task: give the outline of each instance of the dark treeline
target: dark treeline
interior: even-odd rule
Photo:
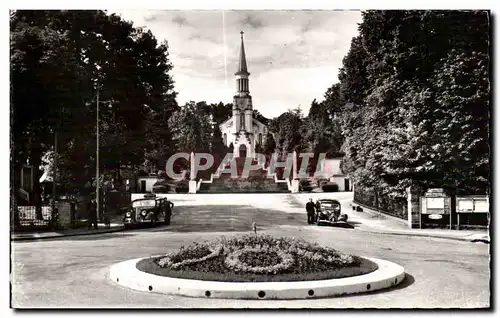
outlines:
[[[344,168],[354,179],[356,185],[368,189],[374,189],[383,194],[402,196],[407,186],[414,185],[422,188],[439,187],[468,194],[487,193],[489,185],[489,102],[490,98],[489,77],[489,53],[490,45],[488,12],[458,11],[369,11],[363,13],[363,20],[359,27],[359,36],[353,39],[339,74],[341,95],[345,102],[342,112],[342,129],[345,140],[342,148],[345,153]]]
[[[343,168],[358,186],[401,196],[408,185],[449,187],[471,193],[485,193],[489,186],[489,16],[487,12],[457,11],[366,11],[359,27],[359,36],[353,39],[338,76],[339,80],[328,89],[321,102],[313,99],[308,115],[294,108],[276,118],[268,119],[255,110],[254,117],[267,124],[271,133],[265,139],[264,149],[257,148],[258,152],[284,154],[292,151],[326,153],[331,157],[344,156]],[[217,153],[232,151],[224,146],[218,125],[231,116],[231,104],[208,104],[202,101],[177,105],[167,41],[159,42],[149,30],[138,28],[116,15],[100,11],[13,11],[10,18],[11,80],[11,127],[13,172],[27,162],[36,167],[52,170],[54,140],[58,140],[58,183],[67,191],[79,191],[95,182],[96,118],[97,90],[100,102],[100,162],[105,178],[118,178],[119,170],[123,165],[148,172],[163,170],[170,155],[179,151],[207,150]],[[34,193],[39,208],[40,192],[39,177],[42,170],[35,169]],[[20,186],[16,181],[14,191]]]

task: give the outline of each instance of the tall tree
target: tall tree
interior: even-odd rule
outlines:
[[[220,102],[216,104],[211,104],[211,113],[213,117],[213,121],[218,124],[220,124],[231,117],[232,115],[232,103],[226,104]]]
[[[487,12],[460,11],[368,11],[363,14],[359,37],[354,39],[339,76],[341,83],[341,91],[347,103],[342,111],[346,158],[345,167],[355,178],[358,184],[368,187],[377,187],[385,189],[387,193],[403,194],[406,186],[416,183],[424,187],[446,187],[472,193],[484,193],[488,187],[488,150],[489,70],[489,19]]]
[[[33,190],[37,217],[41,219],[41,190],[39,182],[40,174],[39,168],[44,151],[50,148],[54,140],[54,132],[61,129],[61,124],[64,123],[68,112],[64,110],[64,106],[70,104],[78,98],[72,94],[76,84],[74,78],[79,78],[78,74],[82,71],[76,62],[76,58],[69,43],[66,31],[61,31],[51,27],[54,23],[44,11],[17,11],[12,14],[10,19],[11,35],[11,102],[12,122],[11,129],[13,145],[12,152],[15,172],[28,160],[34,169],[34,178]],[[19,185],[15,184],[15,191]]]
[[[271,155],[275,152],[276,146],[275,140],[271,132],[268,132],[266,135],[265,141],[264,143],[263,152],[266,156],[270,156]]]
[[[175,93],[173,89],[173,82],[168,73],[172,67],[169,61],[166,43],[159,45],[150,32],[134,28],[130,22],[123,21],[120,17],[101,11],[17,11],[11,15],[11,82],[13,119],[12,128],[14,162],[21,164],[28,155],[23,145],[29,145],[31,163],[38,168],[42,152],[51,148],[56,130],[59,143],[59,169],[65,181],[70,180],[77,182],[72,186],[77,189],[90,178],[95,170],[96,128],[96,91],[100,91],[100,109],[99,124],[101,132],[101,164],[104,170],[116,170],[121,163],[136,164],[143,160],[144,150],[151,146],[148,138],[143,138],[151,110],[169,115],[169,108],[175,107]],[[39,197],[38,192],[38,176],[35,176],[35,198]]]

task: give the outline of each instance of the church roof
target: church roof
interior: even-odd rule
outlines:
[[[257,123],[255,124],[260,125],[266,127],[268,126],[258,120],[254,118],[251,119],[253,119],[253,123]],[[234,118],[230,117],[228,119],[223,122],[219,124],[219,127],[221,127],[225,125],[233,119]]]
[[[240,32],[241,36],[241,41],[240,54],[239,58],[238,69],[235,75],[244,74],[249,75],[247,68],[246,57],[244,48],[243,35],[243,31]]]

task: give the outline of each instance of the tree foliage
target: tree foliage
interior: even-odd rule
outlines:
[[[343,61],[343,66],[339,74],[341,95],[345,102],[342,112],[342,127],[345,138],[343,149],[346,154],[343,168],[353,175],[358,186],[381,189],[388,193],[403,195],[405,187],[414,184],[424,188],[443,187],[470,194],[486,192],[488,188],[489,162],[488,132],[489,112],[489,17],[487,12],[465,11],[368,11],[363,13],[363,21],[359,27],[360,35],[352,41],[350,50]]]
[[[97,92],[99,91],[100,106],[99,123],[101,136],[100,155],[101,171],[115,173],[122,164],[137,165],[144,161],[145,151],[171,146],[159,132],[168,131],[167,120],[176,106],[173,82],[169,74],[172,66],[169,61],[167,43],[158,43],[150,31],[136,28],[116,15],[100,11],[37,10],[29,11],[18,10],[12,13],[10,18],[11,38],[11,92],[13,159],[15,172],[28,159],[36,169],[40,166],[42,155],[53,147],[55,136],[58,141],[58,174],[65,177],[59,180],[64,188],[64,182],[72,182],[71,188],[81,188],[93,178],[96,162],[96,118]],[[39,170],[35,169],[34,186],[36,205],[40,207]]]

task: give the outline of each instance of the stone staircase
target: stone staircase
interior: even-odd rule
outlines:
[[[277,180],[276,175],[268,175],[268,171],[263,167],[257,170],[250,170],[247,178],[243,178],[242,174],[244,167],[246,158],[233,158],[232,160],[236,161],[237,173],[238,171],[237,177],[233,177],[228,173],[221,173],[218,171],[212,175],[212,182],[208,181],[202,181],[197,192],[200,193],[290,193],[289,186],[287,180]],[[251,164],[256,164],[257,162],[254,158]],[[230,163],[227,163],[226,168],[230,168]]]

